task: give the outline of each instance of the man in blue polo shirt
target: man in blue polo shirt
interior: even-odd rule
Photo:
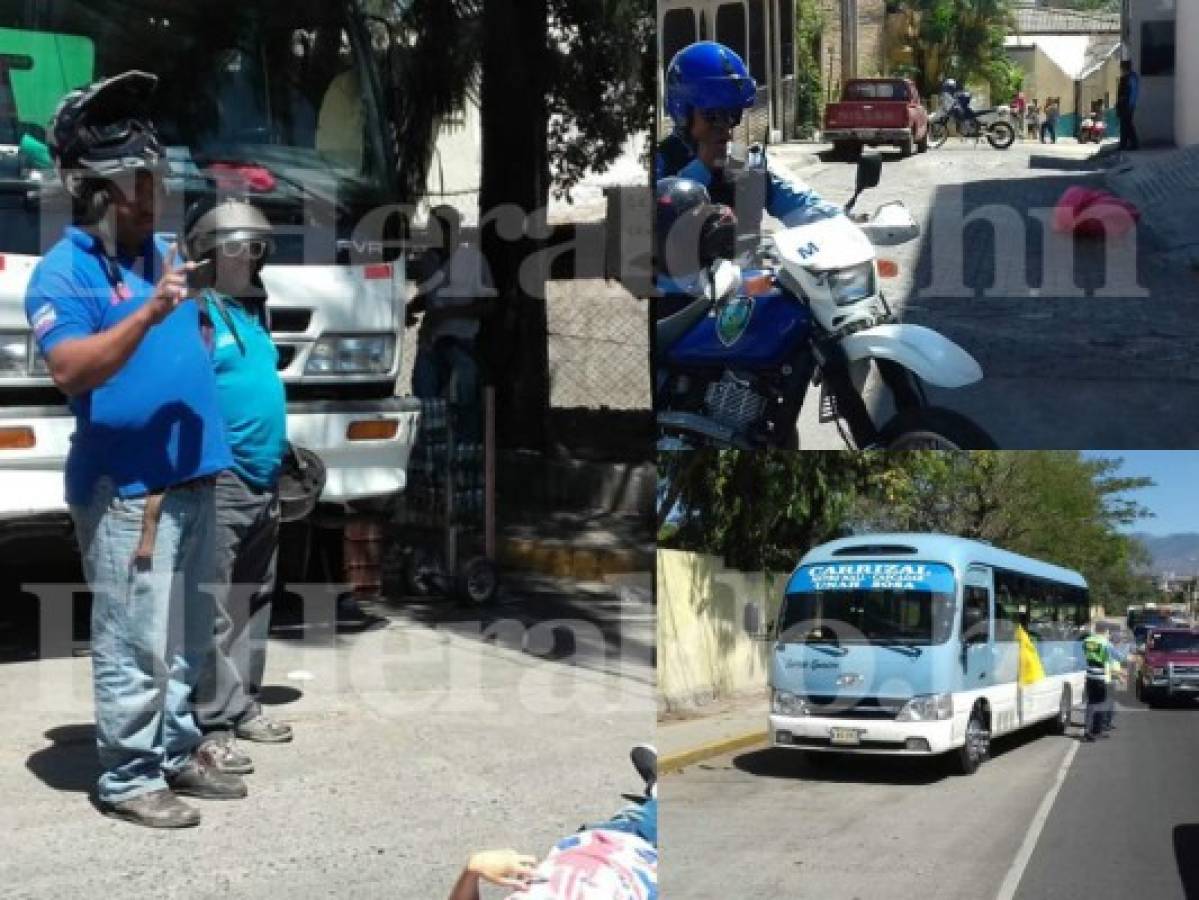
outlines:
[[[64,184],[72,198],[75,225],[47,252],[31,278],[26,298],[27,317],[54,381],[67,396],[77,422],[66,464],[66,492],[93,598],[91,635],[97,744],[102,767],[97,796],[104,813],[153,828],[197,825],[200,814],[176,795],[228,799],[246,796],[245,784],[196,751],[202,740],[188,701],[197,666],[212,640],[212,606],[203,586],[211,582],[214,520],[213,478],[231,464],[209,358],[201,337],[198,307],[187,297],[187,267],[175,266],[175,253],[153,237],[165,155],[146,112],[156,77],[132,71],[72,93],[61,102],[52,123],[51,147]]]

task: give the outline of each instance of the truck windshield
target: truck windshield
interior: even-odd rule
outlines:
[[[855,643],[929,645],[945,643],[952,632],[954,616],[954,576],[949,566],[930,563],[871,563],[804,566],[793,577],[780,614],[779,633],[783,642],[850,644]]]
[[[900,81],[861,81],[849,83],[845,89],[845,100],[872,100],[895,101],[907,99],[907,91],[905,83]]]
[[[1148,649],[1159,652],[1189,654],[1199,654],[1199,634],[1176,632],[1153,633],[1149,638]]]
[[[77,86],[136,68],[160,77],[153,116],[161,136],[170,149],[172,177],[194,192],[205,185],[201,170],[217,162],[264,168],[274,176],[262,191],[269,203],[323,196],[339,206],[381,202],[387,183],[386,167],[369,36],[351,21],[349,4],[294,0],[216,0],[201,4],[179,0],[61,0],[43,3],[0,0],[0,145],[40,139],[61,95]],[[14,171],[0,170],[0,183],[13,181]]]

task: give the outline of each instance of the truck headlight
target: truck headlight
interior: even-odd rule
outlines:
[[[789,692],[774,690],[772,694],[772,711],[776,714],[790,716],[808,716],[808,707],[804,698]]]
[[[1167,671],[1165,667],[1153,667],[1152,669],[1153,677],[1157,679],[1164,679],[1167,675]]]
[[[0,377],[19,377],[28,375],[29,349],[29,336],[27,332],[0,332]]]
[[[330,335],[321,337],[313,348],[305,367],[305,375],[362,374],[386,374],[392,369],[395,353],[395,339],[393,335]]]
[[[823,280],[830,292],[834,303],[838,306],[848,305],[871,297],[875,293],[874,262],[867,262],[849,268],[821,273]]]
[[[948,719],[952,717],[952,699],[950,693],[916,696],[906,703],[897,716],[897,721],[913,722],[920,721],[932,721]]]

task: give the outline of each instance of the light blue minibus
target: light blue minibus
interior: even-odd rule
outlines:
[[[1079,573],[975,541],[943,535],[891,533],[843,538],[815,548],[805,555],[790,578],[772,633],[774,643],[768,675],[771,691],[770,736],[774,747],[819,753],[838,752],[928,755],[952,753],[956,768],[969,775],[987,757],[991,737],[1043,722],[1059,734],[1069,725],[1072,709],[1083,701],[1085,673],[1081,639],[1088,627],[1090,607],[1086,581]],[[1020,627],[1029,635],[1022,674]]]

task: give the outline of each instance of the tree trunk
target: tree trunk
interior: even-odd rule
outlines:
[[[483,344],[497,398],[497,434],[501,445],[543,449],[549,400],[549,387],[545,290],[547,272],[521,272],[521,265],[537,248],[541,241],[525,237],[513,240],[503,221],[496,222],[499,209],[518,210],[526,217],[544,210],[548,202],[547,105],[548,37],[547,0],[485,0],[482,94],[482,171],[480,201],[481,240],[498,295],[499,308],[485,327]]]

